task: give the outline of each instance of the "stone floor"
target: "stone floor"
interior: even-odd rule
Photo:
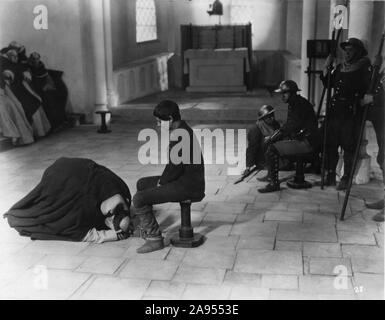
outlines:
[[[133,238],[113,243],[97,244],[51,241],[32,241],[19,235],[9,227],[4,219],[0,219],[0,298],[5,299],[384,299],[384,279],[383,224],[372,222],[375,211],[365,209],[363,199],[370,201],[380,198],[383,189],[378,169],[372,159],[373,170],[370,184],[354,186],[345,221],[337,219],[344,196],[333,188],[322,190],[316,186],[308,190],[291,190],[282,182],[283,191],[262,195],[256,189],[263,184],[255,179],[233,186],[236,176],[227,176],[227,165],[206,165],[206,197],[202,202],[193,205],[192,220],[196,231],[204,234],[206,241],[202,246],[192,249],[177,248],[167,245],[163,250],[143,255],[136,254],[135,250],[143,243],[143,239]],[[16,148],[0,153],[1,191],[0,212],[4,212],[38,183],[44,170],[59,156],[87,157],[107,166],[124,179],[134,194],[137,179],[147,175],[160,174],[163,165],[142,165],[138,162],[137,151],[141,143],[137,141],[138,131],[146,126],[146,124],[112,123],[112,133],[105,135],[97,134],[95,126],[82,126],[47,137],[30,146]],[[177,230],[180,222],[178,204],[156,205],[156,214],[167,240]],[[368,148],[373,156],[376,148],[372,139]],[[285,178],[293,172],[282,172],[280,177]],[[307,176],[308,180],[315,182],[319,177]]]

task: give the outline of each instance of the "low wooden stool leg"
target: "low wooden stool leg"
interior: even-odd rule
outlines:
[[[179,234],[177,234],[171,238],[171,244],[176,247],[181,247],[190,248],[200,246],[203,242],[203,237],[201,234],[197,233],[194,234],[192,225],[191,224],[191,202],[180,202],[181,210],[181,226],[179,230]]]
[[[98,111],[95,113],[100,114],[101,118],[101,125],[99,129],[96,131],[99,133],[109,133],[112,131],[107,128],[106,119],[106,114],[111,112],[108,111]]]
[[[294,179],[287,182],[287,184],[290,188],[297,189],[305,189],[313,187],[311,186],[313,185],[309,182],[305,180],[304,171],[304,164],[302,160],[297,160],[296,163],[296,171]]]

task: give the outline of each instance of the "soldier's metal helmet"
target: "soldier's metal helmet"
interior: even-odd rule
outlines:
[[[277,89],[273,92],[281,93],[292,92],[296,92],[301,91],[298,87],[295,81],[291,80],[285,80],[281,82],[278,89]]]
[[[350,38],[346,41],[341,43],[340,46],[344,51],[345,49],[345,47],[350,45],[360,49],[363,51],[363,55],[366,56],[368,53],[363,43],[360,39],[351,37],[353,38]]]
[[[261,120],[269,116],[274,114],[275,110],[271,105],[263,105],[258,112],[258,120]]]

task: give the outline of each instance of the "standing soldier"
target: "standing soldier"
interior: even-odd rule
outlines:
[[[371,71],[371,64],[362,41],[356,38],[350,38],[345,42],[341,43],[340,46],[344,52],[344,61],[336,66],[332,72],[331,81],[331,85],[334,89],[334,95],[332,96],[330,109],[328,115],[325,156],[325,165],[327,172],[326,185],[336,185],[336,168],[338,160],[338,147],[341,146],[344,152],[344,173],[337,187],[337,190],[345,190],[347,187],[349,174],[352,170],[354,153],[358,139],[359,128],[362,115],[362,109],[356,107],[360,105],[360,101],[364,96],[369,86]],[[326,61],[324,70],[321,79],[326,86],[327,69],[333,62],[334,58],[330,55]]]
[[[373,102],[371,107],[369,107],[367,120],[371,121],[376,135],[377,143],[378,147],[377,162],[382,170],[383,178],[383,183],[385,183],[385,175],[384,168],[385,164],[384,155],[384,130],[385,106],[384,108],[385,100],[384,84],[385,82],[385,70],[381,71],[378,76],[378,84],[374,92],[373,98]],[[366,207],[372,209],[382,210],[376,214],[373,219],[376,221],[384,221],[384,198],[376,202],[366,204]],[[382,58],[380,56],[376,56],[375,65],[381,65]]]
[[[266,193],[280,190],[280,186],[278,177],[279,171],[279,158],[282,157],[294,155],[308,154],[313,152],[317,149],[319,142],[316,116],[312,104],[306,99],[296,93],[299,91],[297,84],[291,80],[286,80],[281,83],[279,87],[275,92],[281,93],[283,102],[288,104],[288,109],[287,122],[266,141],[269,146],[266,153],[268,172],[270,182],[263,188],[257,190],[261,193]]]

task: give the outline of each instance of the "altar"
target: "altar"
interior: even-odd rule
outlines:
[[[189,92],[244,92],[251,87],[251,54],[252,50],[251,41],[251,24],[246,25],[225,25],[205,26],[183,25],[181,27],[182,42],[181,53],[183,66],[183,87]]]
[[[184,73],[189,75],[189,85],[185,90],[189,92],[244,92],[248,89],[245,84],[245,76],[250,70],[250,63],[248,57],[248,48],[222,48],[218,49],[189,49],[184,52]]]

